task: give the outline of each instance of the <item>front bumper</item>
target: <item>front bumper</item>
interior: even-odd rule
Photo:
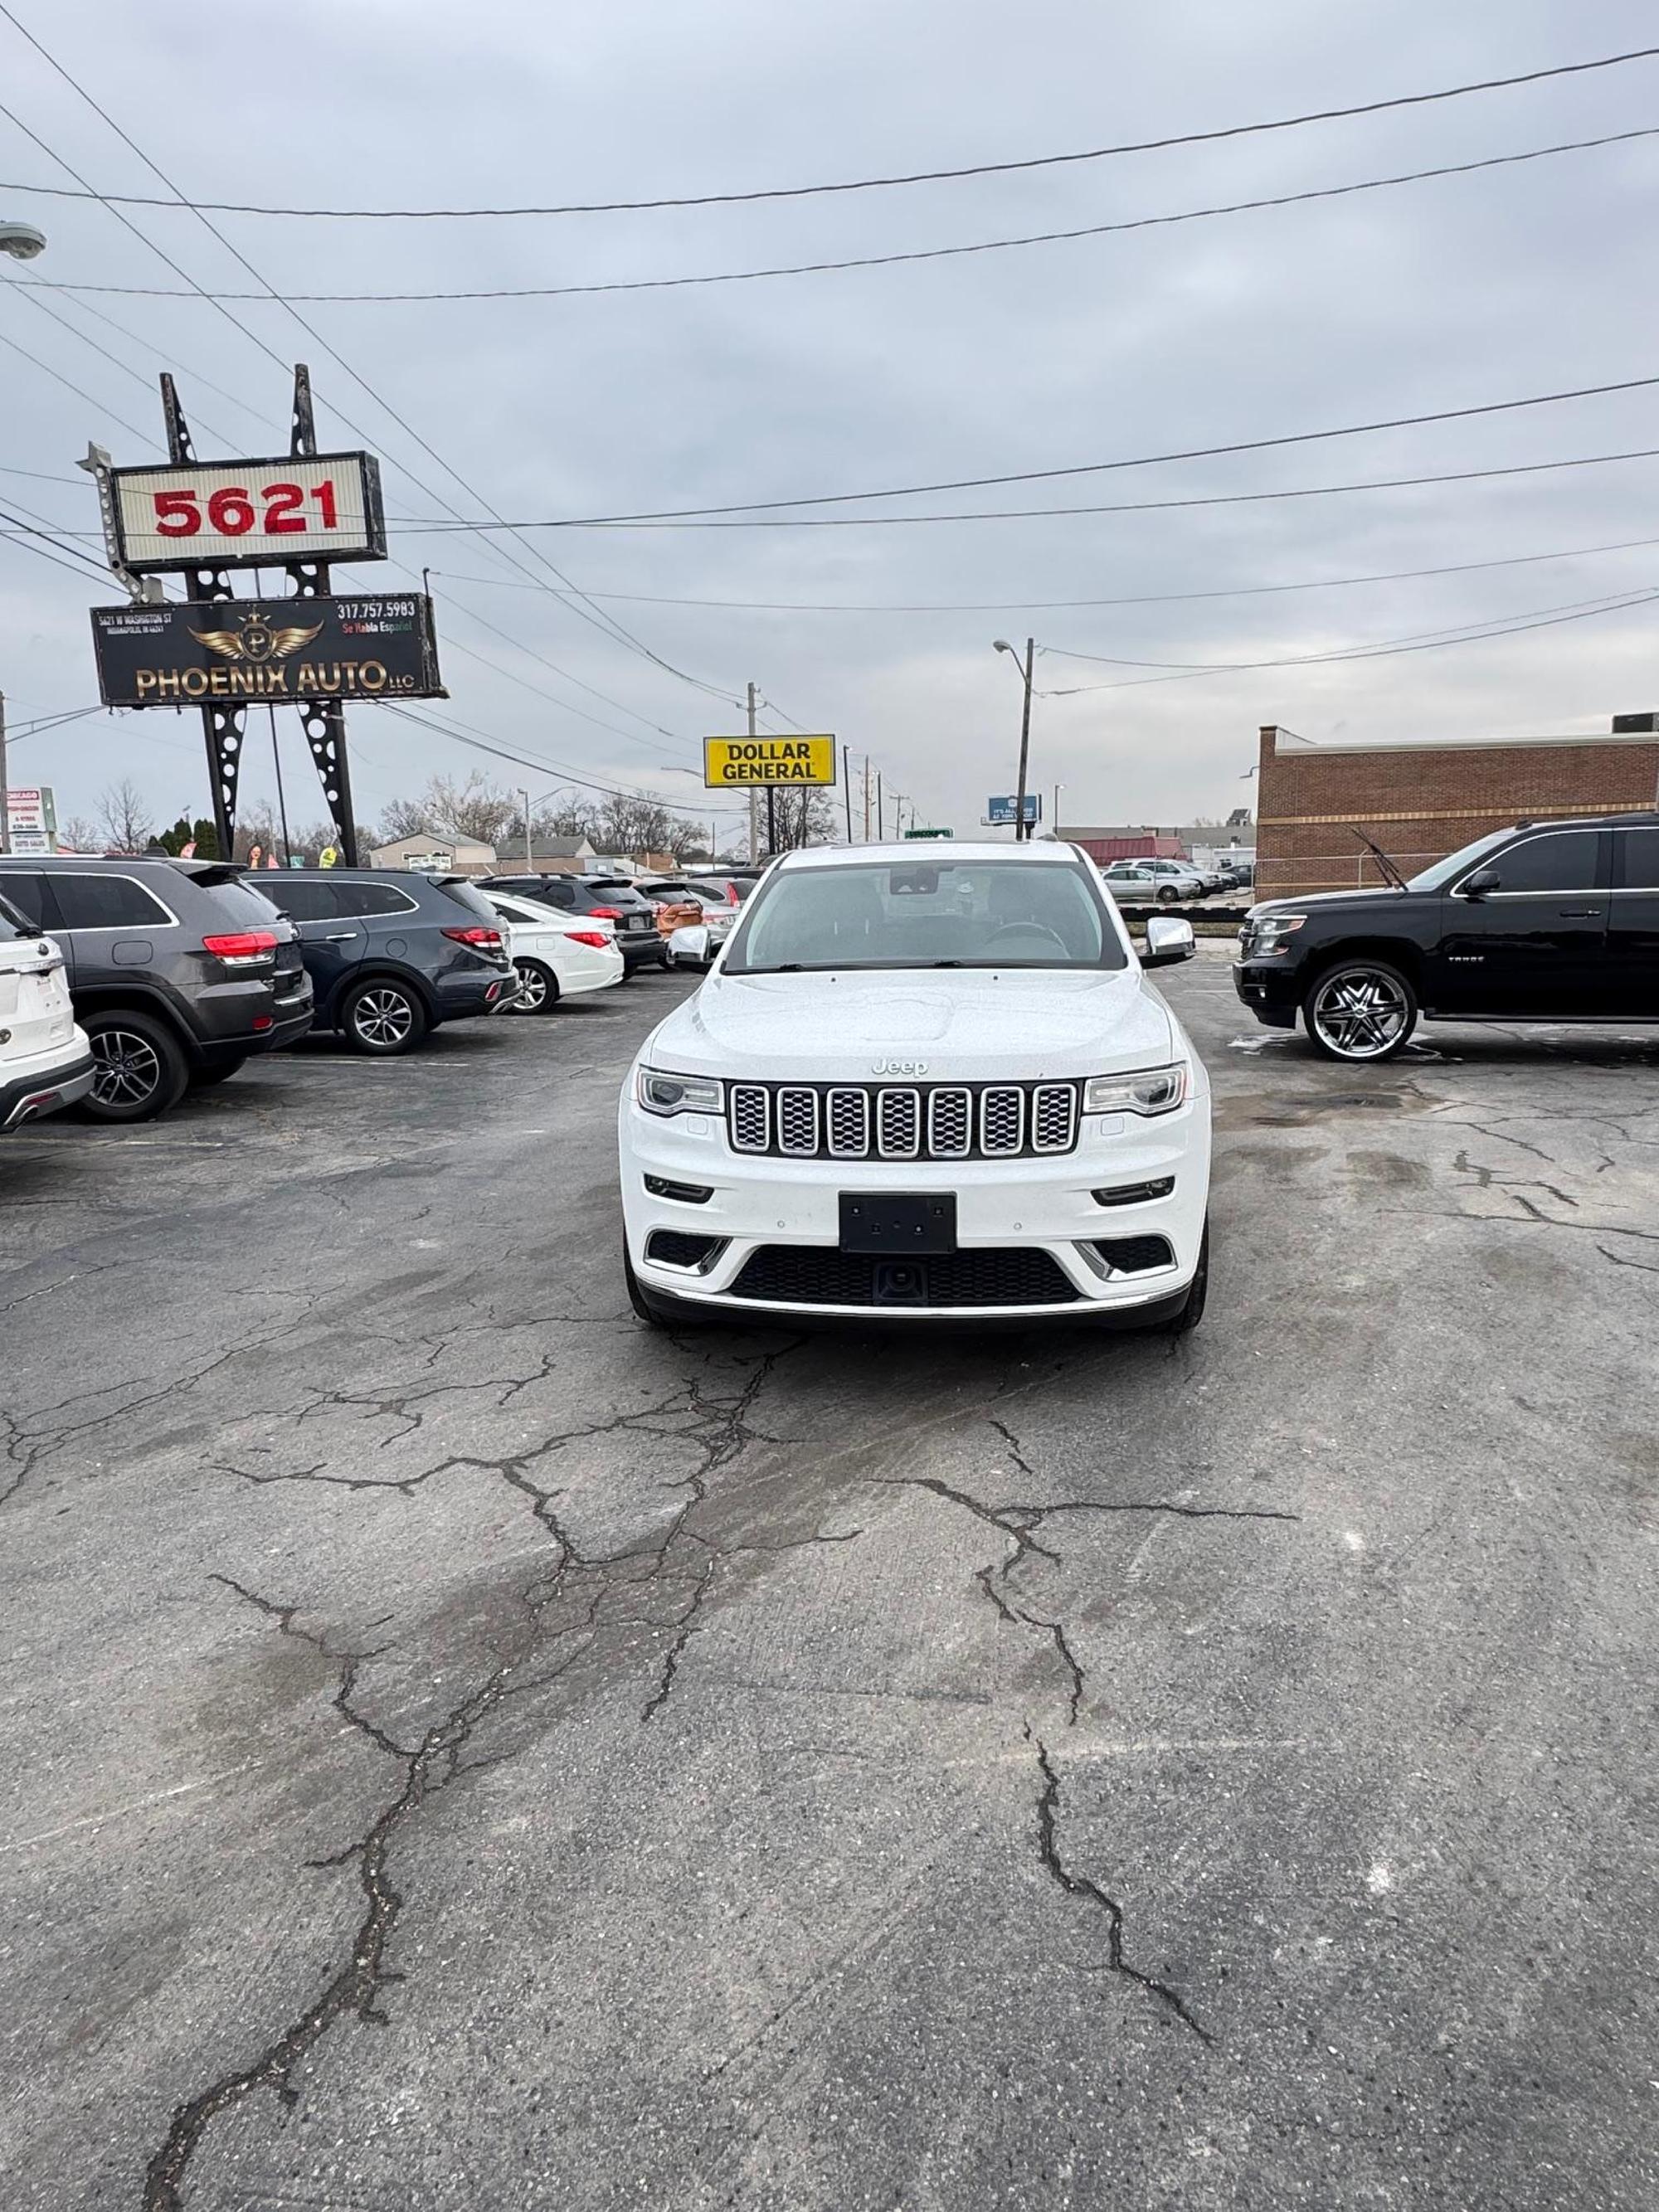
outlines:
[[[727,1146],[724,1121],[711,1116],[646,1115],[634,1101],[630,1085],[619,1110],[619,1151],[628,1255],[642,1288],[663,1297],[750,1316],[796,1313],[878,1322],[948,1321],[967,1324],[1154,1313],[1183,1293],[1197,1268],[1207,1205],[1210,1160],[1210,1100],[1205,1089],[1173,1115],[1085,1116],[1076,1151],[1057,1158],[941,1162],[778,1158],[737,1154]],[[1054,1263],[1070,1294],[1052,1303],[1008,1305],[845,1304],[745,1297],[735,1287],[750,1258],[764,1246],[838,1248],[842,1193],[954,1194],[959,1251],[1043,1251]],[[1132,1273],[1104,1275],[1079,1249],[1085,1243],[1151,1235],[1167,1239],[1172,1262]],[[707,1272],[656,1264],[646,1256],[650,1236],[659,1229],[727,1240]],[[1128,1187],[1172,1177],[1169,1196],[1103,1206],[1091,1193]],[[710,1191],[701,1204],[652,1194],[647,1178]]]
[[[1299,994],[1296,973],[1284,959],[1276,957],[1255,961],[1241,959],[1234,963],[1232,971],[1237,994],[1242,1003],[1266,1026],[1288,1029],[1295,1026],[1299,1007]]]

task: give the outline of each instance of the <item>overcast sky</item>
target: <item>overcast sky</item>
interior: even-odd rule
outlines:
[[[230,310],[284,362],[310,362],[326,443],[379,450],[393,518],[552,518],[729,503],[1049,468],[1474,404],[1659,372],[1653,257],[1659,138],[1308,204],[932,263],[604,297],[301,307],[317,337],[271,301]],[[1276,720],[1311,738],[1589,731],[1659,700],[1653,607],[1369,662],[1186,677],[1166,665],[1279,660],[1553,611],[1659,586],[1659,544],[1431,578],[1127,605],[1021,605],[1288,585],[1659,539],[1659,462],[1638,460],[1495,481],[1152,514],[840,527],[541,530],[531,543],[653,652],[738,702],[749,678],[797,725],[835,731],[934,821],[966,830],[1013,778],[1019,688],[994,636],[1039,640],[1031,775],[1072,823],[1218,815],[1248,799],[1257,724]],[[493,205],[694,195],[1009,160],[1349,105],[1656,44],[1651,6],[1478,0],[1178,0],[1134,10],[1082,0],[857,0],[805,9],[765,0],[614,0],[604,8],[374,0],[195,13],[75,0],[9,0],[17,15],[188,195],[311,206]],[[954,245],[1312,189],[1651,125],[1659,62],[1340,123],[1006,176],[744,206],[507,221],[406,223],[215,218],[279,293],[344,293],[605,283]],[[393,556],[434,575],[451,714],[550,765],[500,777],[551,790],[564,769],[654,788],[700,811],[699,735],[740,726],[736,713],[574,615],[544,563],[510,539],[403,528]],[[21,291],[0,297],[0,502],[67,532],[95,532],[94,493],[71,465],[94,437],[125,462],[161,456],[155,372],[175,369],[203,458],[284,450],[289,395],[280,368],[205,301]],[[1651,391],[1283,451],[818,514],[1208,496],[1547,460],[1659,444]],[[151,240],[210,290],[258,289],[191,213],[106,208],[15,189],[72,180],[0,117],[0,210],[49,232],[47,257],[9,276],[91,284],[179,285]],[[0,539],[0,678],[14,724],[95,698],[85,608],[120,596]],[[12,782],[51,781],[67,816],[129,772],[161,815],[209,804],[196,716],[88,719],[15,747]],[[161,189],[110,128],[0,18],[0,100],[98,189]],[[374,708],[350,712],[360,813],[487,762]],[[282,728],[293,814],[321,813],[293,715]],[[251,732],[244,805],[270,793],[269,743]],[[754,603],[961,607],[963,611],[764,611]],[[396,590],[407,576],[389,562],[340,574],[359,589]],[[410,427],[401,428],[327,352],[331,346]]]

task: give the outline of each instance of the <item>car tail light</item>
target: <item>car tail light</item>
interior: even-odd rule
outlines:
[[[564,932],[569,941],[599,949],[603,949],[612,941],[601,933],[575,930]]]
[[[264,1032],[274,1027],[274,1018],[270,1015],[259,1015],[253,1018],[252,1028],[255,1032]]]
[[[590,908],[589,912],[592,918],[617,921],[623,918],[623,910],[607,906]]]
[[[500,947],[502,942],[501,932],[497,929],[482,925],[465,927],[445,927],[441,933],[447,939],[476,947]]]
[[[279,941],[275,933],[267,930],[207,934],[203,938],[203,949],[230,966],[243,967],[263,965],[273,958]]]

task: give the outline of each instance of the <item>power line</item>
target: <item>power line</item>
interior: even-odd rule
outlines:
[[[379,701],[389,711],[416,725],[449,737],[459,743],[521,767],[529,767],[562,777],[570,784],[611,796],[640,799],[684,811],[684,803],[665,798],[660,793],[594,780],[552,760],[505,746],[477,732],[468,732],[469,726],[454,724],[387,701]],[[714,811],[735,816],[738,810],[729,805],[722,805],[712,800],[698,811],[706,815]]]
[[[381,221],[416,221],[514,218],[646,211],[811,198],[1020,173],[1267,134],[1328,122],[1439,103],[1483,93],[1610,69],[1659,57],[1659,47],[1648,47],[1521,73],[1285,117],[1060,153],[816,184],[635,199],[505,207],[429,208],[301,208],[217,201],[163,200],[132,195],[112,196],[124,205],[164,207],[181,203],[195,211],[306,219]],[[0,4],[0,11],[44,53],[9,8]],[[8,185],[1,189],[25,191],[53,189]],[[82,197],[55,190],[53,197]]]
[[[386,304],[457,303],[601,295],[716,286],[936,261],[1136,232],[1239,214],[1293,206],[1522,164],[1573,152],[1604,148],[1659,136],[1659,126],[1647,126],[1523,151],[1333,185],[1109,222],[920,249],[714,272],[570,284],[398,292],[292,293],[284,297],[297,304]],[[164,288],[76,283],[60,279],[14,279],[28,288],[86,295],[173,298],[197,297],[193,292]],[[270,297],[264,293],[213,292],[204,295],[216,301],[257,302]]]
[[[0,332],[0,342],[95,410],[100,416],[117,423],[146,445],[152,446],[157,442],[153,434],[140,430],[40,358],[3,332]]]
[[[1131,678],[1102,684],[1073,687],[1043,696],[1060,697],[1194,679],[1213,675],[1290,667],[1337,664],[1434,650],[1594,618],[1602,614],[1623,611],[1659,601],[1659,589],[1604,600],[1535,619],[1506,620],[1489,627],[1465,626],[1461,631],[1437,634],[1359,648],[1346,648],[1327,654],[1300,656],[1247,663],[1216,664],[1179,669],[1174,673]]]
[[[680,598],[631,593],[593,592],[594,598],[708,610],[801,613],[999,613],[1065,611],[1172,604],[1300,592],[1437,577],[1487,569],[1565,561],[1659,545],[1659,538],[1643,539],[1397,571],[1165,593],[1148,593],[1059,601],[1018,602],[1005,600],[954,603],[798,603]],[[428,573],[442,580],[496,585],[496,579],[465,576],[434,569]],[[509,589],[541,589],[535,584],[506,584]]]
[[[677,520],[580,525],[559,520],[526,520],[519,528],[618,527],[664,530],[845,529],[1178,510],[1328,496],[1359,491],[1417,487],[1523,476],[1659,456],[1659,447],[1627,450],[1548,461],[1383,479],[1360,480],[1336,484],[1161,500],[1018,509],[845,517],[777,517],[699,521]],[[486,536],[499,525],[464,520],[458,524],[422,524],[422,530],[445,534],[473,533]]]
[[[1659,386],[1658,374],[1506,399],[1320,429],[1283,434],[1202,447],[1175,449],[1097,462],[857,490],[736,501],[713,506],[567,518],[556,526],[545,523],[504,526],[580,527],[702,520],[772,513],[788,509],[927,495],[958,490],[991,489],[1259,452],[1518,411],[1594,397],[1608,396]]]
[[[416,431],[273,286],[200,208],[193,207],[176,184],[1,0],[0,14],[174,196],[173,203],[191,208],[205,228],[325,351],[411,439],[492,515],[498,511]],[[96,191],[73,166],[8,109],[0,105],[0,111],[92,197],[100,200],[119,222],[270,359],[287,371],[279,356],[222,302],[214,300],[182,266],[138,228],[110,196]],[[572,605],[571,611],[678,678],[723,699],[726,695],[668,663],[600,609]],[[536,547],[520,539],[526,551],[580,600],[580,591]],[[401,463],[404,475],[455,517],[460,511]],[[377,442],[337,405],[334,412],[357,434],[371,444]],[[528,570],[503,548],[499,556],[527,574]]]
[[[23,550],[43,552],[43,557],[54,558],[43,551],[44,545],[57,547],[58,555],[69,555],[77,565],[72,572],[83,576],[90,576],[103,583],[108,582],[107,571],[71,543],[57,536],[49,529],[33,528],[15,515],[0,507],[0,520],[12,526],[21,536],[16,540]],[[68,568],[70,562],[58,557],[57,565]],[[33,544],[26,541],[42,541]]]

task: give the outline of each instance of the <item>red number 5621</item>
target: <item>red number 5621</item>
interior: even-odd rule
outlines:
[[[304,507],[307,493],[297,483],[278,483],[262,487],[256,495],[264,505],[263,528],[265,535],[305,534],[311,526]],[[215,490],[206,500],[206,523],[216,535],[239,537],[253,530],[258,519],[252,496],[246,488],[228,485]],[[173,538],[200,536],[204,523],[200,494],[191,489],[153,494],[157,534]],[[319,525],[325,530],[337,527],[337,514],[335,488],[331,479],[312,486],[308,496],[318,507]]]

